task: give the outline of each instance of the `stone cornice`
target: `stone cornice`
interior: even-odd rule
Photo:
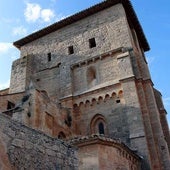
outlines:
[[[100,87],[88,90],[81,93],[78,93],[63,97],[59,99],[61,102],[66,100],[75,99],[75,100],[80,98],[81,97],[93,94],[97,92],[97,93],[109,88],[115,87],[116,86],[120,86],[120,84],[118,80],[116,83],[112,84],[110,84],[106,86],[103,85],[102,87],[100,84]],[[111,93],[115,92],[116,94],[116,91],[112,91],[111,89],[110,94],[111,96]],[[120,87],[117,89],[121,90]],[[98,97],[102,95],[100,93],[100,95]]]
[[[87,17],[95,14],[96,13],[113,6],[117,4],[122,4],[124,8],[128,19],[133,25],[135,29],[140,42],[144,50],[144,51],[148,51],[150,48],[141,26],[134,10],[130,1],[128,0],[106,0],[102,2],[84,10],[75,14],[60,21],[55,23],[25,37],[13,43],[17,48],[20,48],[26,44],[31,42],[44,36],[57,30],[62,28],[66,26],[74,23]]]
[[[97,134],[93,134],[89,136],[79,136],[69,140],[68,142],[72,145],[79,147],[79,148],[85,146],[99,144],[101,145],[112,146],[116,148],[121,152],[119,153],[123,155],[121,156],[126,156],[127,158],[127,154],[134,155],[132,156],[138,160],[139,160],[142,158],[138,155],[126,145],[122,142],[121,141],[120,139],[114,139],[107,137],[103,135]]]
[[[24,91],[20,92],[14,93],[3,94],[5,95],[1,94],[3,95],[0,94],[0,97],[4,96],[8,96],[20,94],[24,94],[26,92]]]
[[[100,55],[95,56],[89,59],[83,60],[80,62],[74,64],[70,66],[72,70],[73,69],[77,67],[81,67],[85,65],[88,65],[95,62],[97,60],[101,60],[105,58],[105,57],[109,57],[113,56],[117,53],[121,53],[125,51],[126,49],[122,47],[115,49],[108,52],[104,53]]]

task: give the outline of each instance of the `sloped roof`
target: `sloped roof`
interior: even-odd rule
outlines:
[[[104,144],[108,146],[120,147],[125,150],[134,155],[137,159],[141,159],[141,158],[137,153],[137,151],[133,150],[130,148],[119,139],[115,139],[104,136],[106,135],[98,134],[91,134],[93,135],[85,136],[77,136],[71,139],[67,140],[67,144],[68,142],[71,146],[75,146],[79,147],[95,144]]]
[[[150,49],[149,45],[145,36],[142,28],[139,22],[135,12],[129,0],[106,0],[102,2],[84,10],[77,13],[60,21],[53,24],[44,28],[25,37],[13,43],[17,48],[19,48],[26,44],[31,42],[37,39],[55,31],[61,28],[71,24],[80,20],[96,13],[112,6],[119,3],[122,3],[124,7],[128,18],[129,18],[133,25],[135,29],[139,40],[144,50],[144,51],[148,51]]]

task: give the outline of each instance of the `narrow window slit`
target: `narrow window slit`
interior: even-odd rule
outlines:
[[[73,46],[69,46],[68,49],[68,54],[70,55],[74,53],[74,49]]]
[[[48,62],[52,61],[51,60],[51,53],[49,53],[47,54],[48,58]]]
[[[95,38],[91,38],[90,40],[89,38],[89,47],[91,48],[96,47],[96,43]]]

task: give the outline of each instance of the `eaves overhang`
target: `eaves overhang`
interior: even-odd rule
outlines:
[[[144,51],[148,51],[150,48],[141,26],[134,10],[130,1],[128,0],[106,0],[102,2],[84,10],[77,13],[62,20],[44,28],[25,37],[19,40],[14,42],[13,45],[20,49],[20,48],[26,44],[31,42],[44,36],[55,31],[80,20],[92,15],[105,9],[120,3],[122,4],[125,10],[127,16],[130,20],[133,25],[133,26],[136,31],[137,36]]]

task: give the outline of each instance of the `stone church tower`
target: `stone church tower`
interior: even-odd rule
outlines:
[[[117,169],[168,170],[170,166],[170,141],[169,130],[166,118],[166,111],[163,105],[160,92],[153,87],[153,86],[144,52],[148,51],[150,48],[137,17],[129,0],[107,0],[47,27],[17,41],[13,43],[21,51],[21,57],[13,63],[12,67],[10,87],[0,92],[0,97],[1,101],[0,112],[10,115],[12,120],[17,121],[31,128],[42,132],[50,136],[69,141],[79,148],[78,155],[80,169]],[[120,157],[118,162],[115,157]],[[116,151],[111,149],[116,147]]]

